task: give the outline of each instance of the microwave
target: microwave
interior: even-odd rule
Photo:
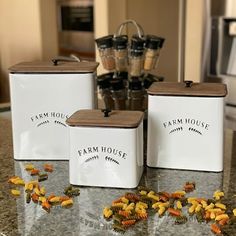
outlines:
[[[81,53],[82,54],[95,54],[94,29],[94,7],[93,0],[57,0],[58,16],[58,23],[59,45],[60,49],[68,50],[68,51]]]

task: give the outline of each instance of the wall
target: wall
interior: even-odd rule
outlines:
[[[141,0],[128,0],[127,12],[128,18],[136,20],[139,24],[143,27],[145,34],[151,34],[158,35],[166,39],[163,50],[162,50],[157,72],[159,75],[163,75],[166,81],[178,81],[178,56],[179,50],[178,46],[179,34],[179,0],[147,0],[149,1]]]
[[[185,61],[184,65],[185,67],[185,71],[184,76],[185,80],[191,80],[197,82],[202,81],[203,73],[203,56],[206,52],[207,48],[204,48],[204,41],[206,41],[204,37],[205,32],[206,28],[206,17],[205,13],[207,0],[187,0],[186,11],[186,20],[185,53]]]
[[[46,59],[57,54],[57,43],[56,22],[55,12],[56,2],[55,0],[2,0],[0,2],[0,77],[0,102],[5,102],[9,101],[8,68],[12,65],[22,61],[28,61]],[[54,31],[50,28],[56,29]]]

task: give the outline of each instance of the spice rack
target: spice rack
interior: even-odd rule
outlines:
[[[147,108],[147,90],[153,82],[159,82],[164,80],[164,78],[155,75],[150,72],[157,68],[161,50],[163,46],[165,39],[154,35],[145,35],[142,27],[134,20],[127,20],[119,25],[115,34],[102,37],[95,40],[97,45],[102,66],[108,72],[97,77],[97,81],[99,92],[107,109],[128,110],[136,110],[145,111]],[[137,32],[129,39],[127,35],[122,34],[124,27],[130,24],[133,25]]]

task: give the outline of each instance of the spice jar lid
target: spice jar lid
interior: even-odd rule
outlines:
[[[113,77],[113,74],[115,73],[112,72],[110,73],[103,74],[97,77],[97,83],[100,89],[103,89],[110,88],[110,81]]]
[[[132,90],[142,90],[142,83],[139,79],[138,77],[133,77],[132,77],[130,82],[129,80],[129,89]]]
[[[126,35],[119,35],[121,36],[117,36],[113,38],[113,44],[114,48],[118,50],[125,49],[127,48],[128,38],[128,36]]]
[[[112,79],[110,82],[112,90],[117,91],[117,90],[121,90],[125,88],[124,83],[125,82],[121,79],[117,78],[118,79]]]
[[[113,79],[114,77],[114,79],[118,79],[127,80],[128,78],[128,72],[124,71],[120,71],[122,72],[118,72],[114,73]]]
[[[152,84],[152,83],[156,82],[160,82],[164,81],[164,77],[155,75],[148,73],[143,79],[143,84],[145,89],[148,89]]]
[[[102,49],[109,48],[113,47],[113,35],[108,35],[103,37],[102,37],[95,40],[97,44],[98,47]]]
[[[217,83],[194,83],[191,81],[186,81],[183,83],[161,82],[163,83],[154,82],[147,91],[149,95],[153,95],[172,96],[191,96],[198,97],[196,96],[203,97],[223,97],[227,95],[227,88],[225,84]]]
[[[152,49],[156,50],[154,49],[162,48],[164,43],[165,39],[154,35],[147,35],[146,40],[145,47],[148,48]]]
[[[131,38],[131,50],[138,50],[143,51],[144,47],[145,40],[142,39],[135,35]]]
[[[86,62],[88,61],[75,62],[61,61],[59,60],[56,65],[51,61],[44,61],[24,62],[20,63],[13,66],[9,68],[10,72],[13,73],[85,73],[94,72],[98,66],[100,64],[96,62]]]
[[[139,126],[143,119],[143,114],[145,113],[138,111],[130,111],[114,110],[110,111],[106,110],[94,110],[84,109],[76,112],[66,120],[66,123],[70,126],[77,126],[98,127],[104,127],[125,128],[135,128]],[[108,112],[108,117],[104,117],[105,112],[107,114]]]

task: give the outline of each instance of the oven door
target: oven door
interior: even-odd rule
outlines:
[[[81,55],[88,55],[94,56],[95,52],[94,33],[93,5],[93,0],[66,0],[58,2],[58,17],[59,25],[58,23],[59,43],[60,51],[65,52],[67,51],[73,53],[77,53]]]

